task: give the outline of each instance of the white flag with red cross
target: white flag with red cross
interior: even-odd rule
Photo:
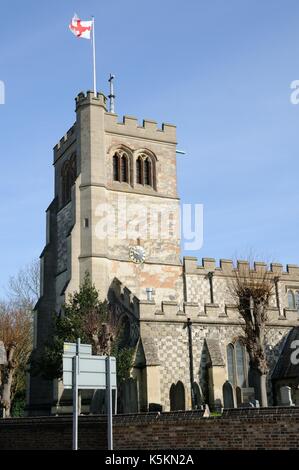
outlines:
[[[91,32],[93,25],[93,21],[82,21],[76,16],[78,15],[74,15],[69,26],[70,29],[73,34],[78,38],[92,39],[91,38]]]

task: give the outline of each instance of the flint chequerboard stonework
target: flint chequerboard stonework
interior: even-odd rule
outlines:
[[[244,260],[235,265],[229,260],[203,259],[201,263],[192,257],[180,258],[180,237],[177,230],[180,202],[177,192],[176,163],[176,127],[165,123],[160,130],[155,121],[145,120],[141,126],[134,117],[126,116],[119,122],[117,115],[107,112],[105,95],[89,92],[79,94],[76,99],[76,122],[54,148],[55,190],[54,198],[46,212],[47,227],[46,245],[41,255],[41,296],[36,307],[35,347],[37,355],[51,336],[51,319],[54,311],[58,314],[65,299],[78,288],[88,270],[100,296],[113,304],[126,329],[128,344],[135,348],[134,364],[130,379],[120,388],[121,408],[122,412],[136,412],[162,408],[162,410],[191,409],[190,363],[187,319],[191,319],[194,369],[194,399],[197,406],[205,402],[214,410],[224,405],[223,386],[228,379],[246,395],[249,389],[247,352],[237,338],[242,334],[242,321],[230,297],[228,285],[236,269],[244,268]],[[267,331],[267,352],[270,369],[268,377],[268,404],[280,404],[279,385],[293,385],[293,401],[299,405],[298,379],[275,373],[275,367],[282,354],[289,333],[298,338],[299,314],[299,267],[290,264],[285,269],[279,264],[268,265],[259,262],[249,269],[261,270],[270,269],[276,282],[276,292],[271,301]],[[157,207],[162,214],[171,213],[173,229],[170,237],[144,236],[144,227],[154,228],[154,221],[146,219],[130,238],[109,235],[99,236],[98,225],[101,209],[105,203],[119,222],[122,217],[124,200],[127,206],[134,204],[150,210]],[[61,381],[49,381],[31,375],[28,385],[28,414],[39,415],[71,411],[71,393],[65,390]],[[145,259],[139,263],[130,259],[131,246],[142,247]],[[81,406],[89,407],[87,391]]]

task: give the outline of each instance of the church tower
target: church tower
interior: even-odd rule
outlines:
[[[131,306],[138,301],[151,302],[180,302],[182,289],[182,268],[180,258],[179,213],[179,200],[177,192],[176,163],[176,127],[165,123],[160,130],[154,121],[146,120],[140,125],[135,117],[124,116],[120,123],[117,115],[107,111],[105,95],[89,92],[79,94],[76,98],[76,121],[54,148],[55,190],[54,200],[47,210],[47,241],[41,256],[41,269],[42,277],[41,296],[37,306],[37,330],[36,349],[40,351],[51,334],[51,319],[53,312],[59,314],[62,304],[69,295],[78,289],[87,271],[98,290],[102,300],[111,298],[111,294],[116,289],[123,300],[124,288],[129,293]],[[43,406],[52,401],[52,386],[44,381],[41,389],[40,379],[31,377],[30,403]]]

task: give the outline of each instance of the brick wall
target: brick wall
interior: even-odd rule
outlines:
[[[114,449],[228,449],[232,450],[241,449],[299,449],[299,407],[289,408],[276,407],[264,409],[243,409],[225,410],[221,417],[204,418],[201,412],[181,412],[156,414],[150,413],[135,415],[119,415],[114,420]],[[71,449],[72,422],[71,417],[44,417],[42,418],[27,418],[0,420],[0,450],[29,449]],[[106,421],[104,416],[87,416],[79,418],[79,448],[84,449],[106,449]]]

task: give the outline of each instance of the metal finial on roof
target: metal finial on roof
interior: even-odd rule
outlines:
[[[110,85],[110,93],[108,97],[109,97],[110,103],[109,111],[112,113],[115,113],[115,106],[114,108],[115,100],[113,81],[115,79],[115,75],[114,75],[110,73],[109,81]]]

